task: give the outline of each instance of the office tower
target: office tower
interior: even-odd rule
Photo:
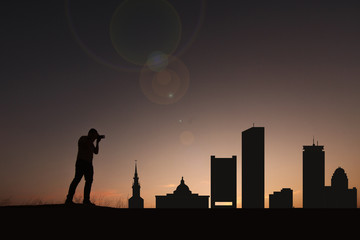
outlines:
[[[289,188],[284,188],[279,192],[274,192],[274,193],[269,195],[269,208],[293,208],[293,190]]]
[[[211,156],[211,208],[236,208],[237,193],[237,189],[236,180],[237,182],[236,156],[232,156],[232,158],[216,158],[215,156]]]
[[[264,127],[253,127],[242,132],[242,208],[264,208]]]
[[[173,193],[174,194],[169,194],[162,196],[155,196],[156,198],[156,208],[208,208],[209,204],[208,202],[209,196],[200,196],[197,194],[192,193],[189,188],[185,183],[184,179],[182,177],[180,184]]]
[[[325,157],[325,153],[323,150],[324,146],[315,146],[314,141],[312,146],[303,146],[303,208],[322,208],[324,204],[323,194],[324,186],[324,179]]]
[[[139,181],[137,170],[137,165],[135,161],[135,169],[133,187],[132,185],[133,192],[133,196],[128,200],[129,208],[143,208],[144,206],[144,202],[142,198],[140,196],[140,185],[138,179]]]
[[[335,170],[335,171],[331,179],[331,186],[325,186],[324,193],[324,207],[329,208],[357,208],[357,188],[348,189],[348,178],[344,170],[340,167]]]

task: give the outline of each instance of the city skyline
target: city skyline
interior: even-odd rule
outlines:
[[[1,69],[0,106],[1,111],[0,204],[63,203],[73,176],[77,150],[77,140],[91,128],[95,128],[107,137],[100,142],[99,154],[94,157],[94,177],[91,192],[95,202],[116,206],[119,199],[126,205],[131,196],[134,173],[134,160],[138,160],[141,192],[145,208],[155,207],[155,195],[172,192],[183,175],[192,192],[211,196],[210,157],[225,158],[237,157],[236,207],[241,208],[242,178],[241,159],[242,131],[254,125],[265,127],[264,208],[269,206],[269,195],[286,187],[293,189],[293,207],[303,207],[302,164],[303,145],[311,145],[313,137],[325,148],[324,186],[330,186],[333,173],[339,166],[346,171],[349,187],[360,188],[360,112],[359,49],[360,35],[360,3],[355,1],[326,2],[282,1],[229,1],[223,2],[200,0],[187,1],[177,0],[96,0],[30,1],[21,0],[6,2],[2,7]],[[82,180],[77,192],[84,187]]]
[[[324,175],[325,157],[324,146],[316,145],[313,137],[313,144],[303,146],[303,208],[357,208],[357,188],[348,189],[348,178],[344,170],[340,167],[337,168],[331,178],[331,186],[325,186],[324,181],[325,177]],[[173,193],[165,196],[155,196],[157,204],[155,208],[208,208],[236,208],[237,194],[236,195],[237,178],[236,174],[237,170],[237,155],[230,158],[216,158],[216,156],[210,156],[211,173],[211,188],[210,205],[208,201],[204,202],[205,198],[210,196],[202,196],[203,200],[196,200],[199,194],[192,194],[182,177],[181,183]],[[243,189],[241,197],[242,204],[241,208],[255,208],[260,209],[264,208],[264,187],[265,183],[264,176],[264,166],[265,162],[264,155],[264,136],[265,128],[254,126],[242,132],[243,145],[241,150],[243,154],[241,159],[242,171],[242,183]],[[269,208],[293,208],[293,190],[290,188],[282,188],[280,192],[275,192],[268,197],[269,203]],[[137,179],[136,167],[135,169],[135,175]]]

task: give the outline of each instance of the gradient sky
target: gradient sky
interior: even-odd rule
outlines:
[[[57,203],[63,202],[74,173],[78,139],[93,127],[106,136],[100,145],[100,153],[94,159],[95,172],[92,195],[96,203],[115,205],[116,200],[126,201],[131,196],[134,159],[138,160],[138,170],[145,207],[155,207],[155,196],[173,192],[183,176],[191,191],[203,195],[210,195],[210,156],[223,157],[238,156],[238,207],[241,207],[241,132],[254,125],[265,127],[265,206],[268,207],[268,195],[287,187],[294,190],[294,207],[302,207],[302,145],[312,145],[313,135],[325,151],[325,184],[330,185],[331,177],[336,168],[342,166],[349,177],[349,188],[360,188],[360,81],[360,1],[250,1],[184,1],[178,0],[154,1],[154,8],[148,7],[149,12],[165,11],[157,26],[161,29],[147,27],[145,23],[159,20],[139,18],[137,23],[126,24],[133,15],[112,17],[115,13],[130,12],[122,0],[100,1],[13,1],[1,5],[1,68],[0,107],[1,111],[0,204],[27,204],[39,201]],[[175,74],[177,83],[182,87],[180,92],[173,92],[172,86],[166,99],[167,75],[154,78],[157,73],[146,69],[136,51],[152,47],[160,42],[158,48],[171,51],[168,73]],[[137,40],[120,42],[115,36],[118,29],[128,34],[133,34]],[[146,71],[156,81],[144,87]],[[83,179],[76,192],[82,197]],[[155,89],[154,97],[145,92],[151,87]]]

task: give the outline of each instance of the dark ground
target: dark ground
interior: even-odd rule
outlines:
[[[1,227],[5,232],[9,231],[12,236],[25,234],[36,236],[42,235],[46,237],[57,236],[59,239],[76,235],[83,237],[96,235],[103,237],[107,235],[112,236],[116,234],[121,238],[128,238],[126,234],[144,235],[147,239],[149,236],[172,238],[176,236],[194,239],[199,237],[210,236],[214,233],[229,237],[235,234],[240,238],[246,233],[248,236],[266,238],[312,237],[337,236],[342,238],[356,234],[350,238],[357,238],[360,230],[360,209],[254,209],[237,209],[233,210],[227,209],[119,209],[107,207],[87,207],[80,205],[69,207],[62,205],[17,206],[0,207]]]

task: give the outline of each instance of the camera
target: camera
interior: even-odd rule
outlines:
[[[99,135],[97,138],[98,140],[106,138],[105,137],[105,135]]]

